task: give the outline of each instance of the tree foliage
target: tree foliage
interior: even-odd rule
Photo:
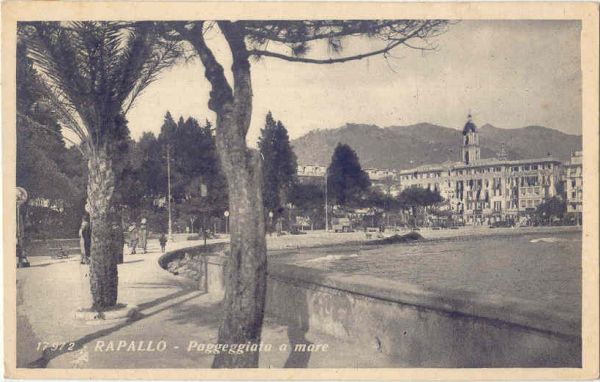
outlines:
[[[399,204],[402,208],[407,208],[426,207],[435,205],[441,203],[443,199],[438,190],[431,190],[427,188],[415,187],[411,187],[404,190],[399,194],[397,199]]]
[[[324,184],[315,184],[311,183],[305,184],[300,182],[296,182],[293,187],[290,194],[290,201],[298,210],[302,216],[308,216],[314,225],[314,228],[325,228],[325,188]]]
[[[536,210],[536,213],[541,217],[549,219],[552,218],[563,218],[566,213],[566,204],[564,200],[556,196],[553,196],[539,205]]]
[[[39,107],[41,96],[39,90],[40,84],[39,79],[30,59],[26,55],[26,46],[20,41],[17,46],[17,125],[16,185],[26,189],[29,196],[29,202],[26,208],[27,214],[26,224],[27,234],[39,237],[55,236],[66,237],[77,232],[85,198],[85,183],[81,155],[74,146],[68,150],[62,137],[60,124],[49,110]]]
[[[20,24],[19,35],[27,43],[29,54],[35,65],[44,75],[46,101],[52,106],[63,127],[70,129],[89,147],[111,143],[115,139],[123,139],[123,123],[115,118],[126,114],[138,97],[158,76],[161,71],[172,64],[182,54],[177,45],[160,40],[155,22],[91,22],[33,22]]]
[[[398,200],[380,189],[372,186],[366,194],[362,202],[363,207],[373,207],[381,209],[387,211],[398,208]]]
[[[137,188],[137,192],[129,192],[130,200],[125,204],[131,208],[132,218],[138,219],[142,216],[148,218],[151,229],[162,231],[165,227],[168,191],[167,172],[167,150],[170,163],[172,208],[175,220],[179,220],[179,227],[191,226],[194,230],[205,224],[208,216],[220,216],[227,207],[227,195],[224,176],[221,171],[217,154],[212,124],[207,120],[202,127],[194,117],[180,117],[176,123],[171,114],[167,111],[158,137],[151,133],[144,133],[138,142],[134,143],[130,160],[132,165],[127,182]],[[203,197],[201,187],[206,187],[207,193]]]
[[[346,144],[338,143],[332,156],[331,162],[327,170],[328,183],[328,191],[331,198],[340,205],[346,206],[358,203],[370,186],[370,181],[366,172],[362,170],[358,156],[354,150]]]
[[[285,205],[289,198],[289,194],[296,181],[297,163],[296,156],[292,149],[287,131],[281,121],[275,121],[270,111],[266,117],[265,126],[261,131],[261,136],[258,141],[258,146],[262,157],[263,173],[263,199],[266,208],[271,211],[278,211]]]

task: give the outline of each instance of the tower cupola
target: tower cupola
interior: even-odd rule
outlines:
[[[464,126],[462,135],[463,135],[462,155],[462,159],[463,163],[468,164],[475,162],[480,160],[480,155],[479,138],[476,125],[472,120],[471,114],[469,114],[467,121]]]
[[[473,123],[471,114],[469,114],[468,117],[467,121],[464,126],[463,131],[463,135],[467,135],[469,133],[475,133],[477,129],[476,125]]]

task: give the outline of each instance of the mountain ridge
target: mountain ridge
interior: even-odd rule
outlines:
[[[382,127],[372,124],[349,123],[334,129],[321,129],[313,130],[291,142],[300,164],[328,165],[334,149],[338,142],[350,145],[357,153],[363,168],[407,169],[426,164],[435,164],[450,161],[459,161],[463,134],[460,130],[425,122],[415,124]],[[582,135],[567,134],[555,129],[534,125],[511,129],[502,129],[487,123],[478,128],[482,158],[493,158],[503,145],[509,159],[525,159],[545,157],[549,154],[562,161],[567,161],[572,151],[582,149]]]

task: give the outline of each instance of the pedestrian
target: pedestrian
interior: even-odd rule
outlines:
[[[136,249],[138,242],[138,230],[135,222],[129,228],[129,245],[131,249],[131,255],[136,254]]]
[[[122,264],[124,261],[123,257],[124,243],[124,237],[123,233],[121,217],[117,214],[114,208],[111,208],[109,215],[110,219],[111,229],[112,242],[114,246],[112,250],[116,258],[117,264]]]
[[[139,240],[140,246],[144,254],[148,253],[147,252],[147,247],[148,231],[147,222],[146,218],[142,218],[139,230]]]
[[[162,232],[160,237],[159,238],[159,242],[161,249],[161,253],[164,253],[165,251],[167,240],[167,238],[164,232]]]
[[[80,242],[81,259],[80,264],[90,264],[91,248],[91,226],[86,214],[82,219],[82,221],[79,232]]]

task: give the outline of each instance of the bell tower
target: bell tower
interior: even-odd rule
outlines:
[[[479,138],[476,125],[472,121],[472,117],[469,113],[468,119],[463,129],[463,133],[462,158],[463,163],[468,164],[475,162],[480,160],[480,153]]]

